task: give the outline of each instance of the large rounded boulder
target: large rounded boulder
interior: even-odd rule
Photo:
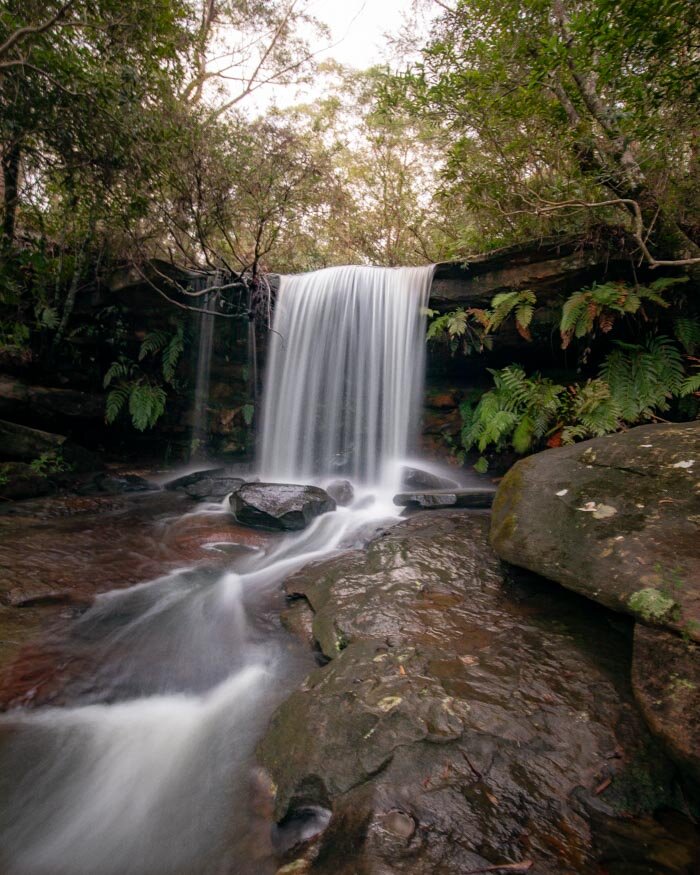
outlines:
[[[700,642],[700,498],[698,479],[700,472],[700,422],[645,426],[568,447],[548,450],[520,461],[503,478],[493,504],[491,543],[502,559],[534,571],[611,608],[629,613],[644,623],[667,628]]]
[[[336,509],[336,503],[326,491],[316,486],[289,484],[263,483],[246,483],[230,496],[230,506],[238,522],[245,525],[272,531],[292,531],[305,529],[317,516]]]

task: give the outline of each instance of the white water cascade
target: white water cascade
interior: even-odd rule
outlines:
[[[302,275],[282,277],[274,321],[264,401],[261,470],[263,476],[276,481],[300,482],[321,476],[342,475],[361,483],[392,489],[396,484],[396,462],[406,456],[421,390],[424,365],[424,316],[434,267],[386,268],[353,266],[332,268]]]

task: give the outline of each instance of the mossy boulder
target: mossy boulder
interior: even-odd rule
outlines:
[[[518,462],[502,480],[494,500],[490,543],[502,559],[545,576],[611,608],[629,613],[645,624],[666,627],[700,642],[700,422],[645,426],[568,447],[548,450]]]

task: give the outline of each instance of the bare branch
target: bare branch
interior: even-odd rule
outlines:
[[[530,204],[531,210],[512,211],[510,214],[534,213],[540,215],[564,209],[573,208],[597,209],[612,206],[622,207],[631,215],[633,223],[632,234],[645,260],[651,269],[662,267],[679,267],[700,264],[700,257],[669,260],[658,260],[650,252],[647,245],[648,233],[644,226],[641,207],[637,201],[629,198],[612,198],[604,201],[592,202],[580,200],[571,200],[559,202],[553,202],[535,195],[537,202],[531,203],[524,198],[525,202]]]
[[[10,35],[0,47],[0,58],[7,54],[15,45],[30,36],[35,36],[43,33],[49,30],[58,23],[74,4],[77,0],[67,0],[57,11],[55,14],[41,24],[33,26],[27,26],[20,28]]]

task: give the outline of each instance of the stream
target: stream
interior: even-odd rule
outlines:
[[[395,508],[361,495],[355,503],[364,509],[341,508],[316,520],[305,532],[272,540],[266,549],[241,546],[241,556],[229,558],[235,539],[223,542],[228,551],[225,571],[210,560],[175,569],[153,580],[98,595],[92,605],[46,643],[53,664],[72,666],[52,691],[62,706],[11,712],[0,718],[0,797],[3,801],[0,823],[2,869],[10,875],[152,875],[186,873],[264,871],[269,821],[263,839],[256,838],[254,803],[254,748],[273,710],[316,664],[311,654],[279,625],[282,580],[305,564],[361,543]],[[169,515],[151,525],[167,541],[169,529],[182,529],[182,519]],[[227,512],[214,505],[190,515],[216,526]],[[153,503],[154,496],[130,501],[137,519],[144,504]],[[98,524],[93,528],[98,556],[105,532]],[[84,559],[83,574],[100,573]]]

